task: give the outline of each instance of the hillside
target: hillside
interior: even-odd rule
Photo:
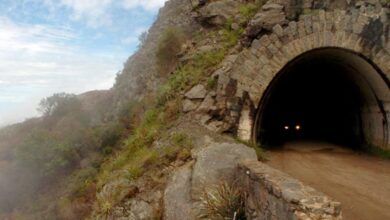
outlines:
[[[245,210],[242,193],[234,184],[229,185],[236,176],[238,161],[243,159],[264,160],[265,154],[259,146],[250,142],[255,117],[260,97],[272,78],[267,75],[259,79],[246,74],[252,72],[270,72],[287,59],[277,59],[267,62],[281,53],[281,45],[307,32],[305,20],[329,15],[328,11],[342,11],[354,15],[360,13],[375,18],[388,9],[388,1],[356,1],[333,0],[322,1],[312,0],[297,1],[283,0],[215,0],[211,1],[183,0],[169,0],[160,11],[158,16],[136,53],[129,58],[118,75],[114,87],[107,91],[92,91],[78,95],[62,93],[43,99],[39,107],[42,113],[40,117],[0,129],[0,219],[200,219],[233,219],[245,219],[249,212]],[[339,219],[339,204],[325,197],[318,203],[327,205],[326,216],[330,219]],[[219,195],[218,189],[229,195],[227,206],[213,208],[213,196]],[[275,183],[270,180],[268,192],[278,194],[278,189],[272,188]],[[254,57],[265,64],[262,69],[255,65]],[[302,186],[309,196],[315,192]],[[311,208],[310,204],[299,203],[303,206]],[[320,208],[317,214],[322,213],[325,208]],[[223,186],[213,190],[214,185]]]

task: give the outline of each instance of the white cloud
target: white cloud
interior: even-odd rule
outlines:
[[[87,24],[92,27],[95,28],[102,26],[108,26],[112,25],[113,19],[113,15],[116,11],[112,9],[118,8],[128,10],[132,10],[136,8],[141,8],[148,11],[155,11],[162,7],[167,0],[42,0],[52,13],[56,13],[62,7],[68,8],[72,10],[72,19],[77,20],[81,20],[86,21]]]
[[[0,15],[0,125],[20,121],[27,117],[37,116],[36,107],[40,99],[57,92],[79,93],[95,89],[107,89],[112,86],[115,78],[115,73],[122,68],[123,62],[127,57],[132,49],[116,49],[114,41],[121,41],[121,47],[133,48],[138,41],[138,37],[146,28],[149,23],[143,20],[147,16],[152,16],[167,0],[29,0],[22,3],[26,3],[25,15],[31,15],[35,7],[26,7],[32,2],[42,5],[48,9],[47,15],[39,16],[52,24],[68,24],[76,29],[71,29],[66,26],[61,27],[44,24],[38,25],[26,20],[28,24],[18,23]],[[107,51],[107,54],[100,54],[91,50],[100,49],[100,45],[96,45],[94,49],[80,44],[86,40],[82,38],[84,33],[95,34],[84,28],[86,23],[90,27],[95,27],[97,32],[90,40],[104,38],[100,40],[105,43],[104,34],[107,28],[114,32],[119,29],[123,32],[118,32],[117,38],[106,42],[113,45],[113,51]],[[131,17],[132,21],[114,20],[119,16],[128,12],[130,17],[146,11],[146,16],[135,19]],[[19,1],[8,0],[12,6],[8,12],[22,13],[18,7]],[[68,22],[69,18],[79,22]],[[80,48],[85,48],[92,51],[84,51]],[[25,19],[17,19],[22,22]]]
[[[37,116],[35,109],[40,99],[57,92],[79,93],[94,89],[109,89],[113,84],[116,72],[122,68],[122,63],[125,59],[127,55],[102,54],[85,52],[78,47],[72,44],[73,40],[77,40],[78,36],[70,29],[54,27],[45,25],[26,25],[13,22],[0,16],[0,124],[9,123],[22,120],[27,117]]]
[[[110,25],[112,23],[110,13],[108,13],[108,10],[111,6],[113,2],[112,0],[61,0],[60,3],[62,5],[71,8],[73,11],[73,19],[78,20],[85,19],[90,26],[95,27],[106,25]]]
[[[139,7],[145,8],[143,9],[147,10],[156,10],[163,6],[164,4],[167,0],[122,0],[123,2],[123,6],[127,9],[131,9]]]
[[[44,52],[50,52],[52,53],[59,52],[63,53],[69,50],[64,46],[59,43],[65,41],[75,38],[75,35],[71,31],[64,28],[56,28],[48,26],[38,25],[24,25],[13,23],[9,19],[4,17],[0,17],[0,25],[1,29],[0,34],[0,50],[6,50],[9,52],[23,52],[29,54]]]

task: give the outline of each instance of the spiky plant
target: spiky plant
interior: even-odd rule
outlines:
[[[246,219],[245,212],[244,194],[242,190],[235,184],[230,184],[226,182],[221,182],[221,183],[213,187],[205,189],[202,194],[200,198],[200,207],[199,218],[203,219],[218,220],[242,220]]]

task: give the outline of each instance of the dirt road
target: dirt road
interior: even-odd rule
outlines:
[[[338,201],[342,203],[343,219],[352,220],[390,220],[390,161],[362,154],[330,144],[310,142],[293,142],[284,145],[281,150],[270,151],[268,164],[285,172],[318,190],[323,192]]]

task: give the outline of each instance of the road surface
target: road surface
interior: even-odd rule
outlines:
[[[367,155],[360,153],[331,144],[312,142],[292,142],[284,145],[282,149],[270,151],[268,164],[273,167],[285,172],[318,190],[323,192],[338,201],[342,203],[343,219],[352,220],[390,220],[390,161]]]

